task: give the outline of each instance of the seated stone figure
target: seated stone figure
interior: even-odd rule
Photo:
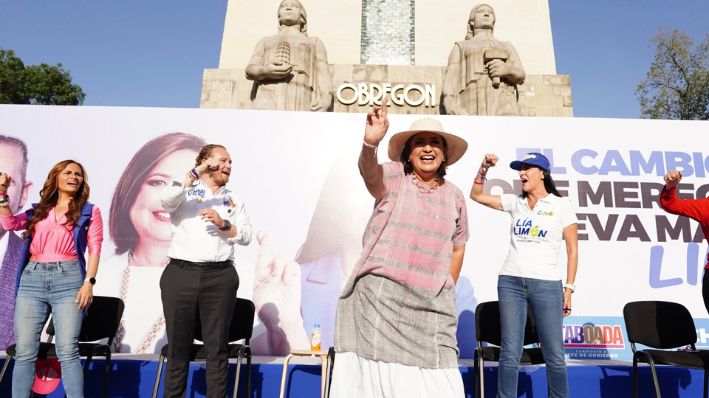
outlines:
[[[278,8],[279,34],[261,39],[256,46],[246,70],[246,77],[255,82],[251,93],[252,107],[258,109],[312,111],[327,111],[332,103],[332,77],[329,71],[326,50],[323,44],[319,39],[307,36],[307,15],[301,3],[297,0],[283,0]]]
[[[456,42],[449,56],[448,65],[443,84],[443,104],[446,114],[479,115],[519,115],[518,96],[517,85],[522,84],[526,76],[519,57],[512,44],[498,40],[493,35],[496,14],[490,5],[480,4],[473,8],[469,16],[468,31],[465,40]]]

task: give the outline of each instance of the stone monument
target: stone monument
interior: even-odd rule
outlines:
[[[478,4],[470,13],[465,40],[456,42],[449,56],[447,69],[443,81],[443,106],[446,114],[471,115],[491,115],[495,116],[512,115],[520,115],[518,86],[524,82],[526,75],[516,49],[509,43],[498,40],[493,35],[496,18],[493,8],[487,4]]]
[[[283,0],[278,7],[279,34],[264,38],[257,43],[245,72],[247,79],[254,81],[250,96],[253,109],[311,111],[328,111],[332,103],[332,78],[328,66],[326,49],[322,42],[316,38],[307,36],[307,16],[303,5],[297,0]]]
[[[446,0],[444,7],[437,1],[409,0],[300,0],[308,8],[307,33],[310,38],[318,36],[320,44],[326,43],[333,100],[330,110],[337,112],[368,112],[385,95],[389,96],[390,112],[412,114],[445,114],[444,80],[452,44],[465,37],[471,8],[475,3],[468,0]],[[478,0],[487,2],[494,11],[494,35],[514,44],[514,50],[524,62],[525,82],[516,84],[517,113],[522,116],[573,116],[570,77],[557,74],[556,69],[548,0]],[[264,57],[260,63],[251,61],[255,49],[266,44],[264,37],[273,38],[272,50],[278,56],[280,41],[273,35],[273,11],[282,0],[228,0],[218,68],[204,70],[200,107],[206,108],[227,108],[250,109],[260,107],[261,90],[269,86],[254,74],[255,80],[247,80],[244,67],[250,64],[267,65]],[[508,93],[510,78],[500,76],[500,91]],[[509,63],[509,48],[500,46],[506,54],[487,53],[489,59],[506,55]],[[492,114],[510,114],[509,108],[489,105],[498,109]],[[299,107],[285,108],[311,111],[306,99]],[[292,59],[294,51],[290,37],[287,48]],[[284,44],[280,49],[281,58],[285,57],[286,49]],[[271,109],[285,109],[274,105]]]

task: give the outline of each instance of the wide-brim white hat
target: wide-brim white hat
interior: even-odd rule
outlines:
[[[430,132],[438,134],[446,140],[447,152],[446,165],[452,165],[462,157],[467,150],[468,144],[465,140],[453,134],[443,131],[443,126],[438,120],[431,118],[422,118],[413,122],[409,130],[397,133],[392,136],[389,142],[388,151],[389,158],[393,161],[400,161],[401,154],[407,141],[413,136],[418,133],[425,132]]]

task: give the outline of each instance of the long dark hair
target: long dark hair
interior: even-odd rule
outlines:
[[[80,216],[81,210],[88,200],[90,192],[90,188],[88,184],[88,177],[83,165],[76,161],[68,159],[59,162],[53,166],[48,175],[40,192],[40,201],[36,207],[32,216],[28,223],[28,227],[22,236],[30,236],[33,234],[36,224],[46,218],[50,210],[58,204],[59,192],[57,182],[57,178],[62,171],[71,164],[76,164],[81,170],[84,179],[68,205],[66,216],[67,219],[65,225],[73,228],[76,224]]]
[[[126,167],[120,178],[113,195],[110,213],[109,230],[111,238],[116,246],[115,254],[121,254],[129,250],[133,250],[138,240],[138,234],[130,219],[130,210],[146,179],[157,165],[166,157],[177,151],[186,149],[198,152],[206,143],[202,138],[182,132],[176,132],[160,136],[149,141],[138,150]]]
[[[544,179],[543,177],[544,186],[547,192],[554,195],[558,197],[562,196],[558,191],[555,185],[555,183],[549,171],[541,169],[543,172]],[[521,195],[525,200],[528,196],[528,192],[523,191]]]
[[[407,140],[401,153],[400,160],[404,167],[404,171],[407,176],[413,172],[413,166],[409,160],[409,157],[412,151],[411,144],[416,134],[414,134]],[[446,174],[447,161],[448,157],[448,148],[446,140],[441,136],[440,137],[444,145],[443,146],[444,159],[438,169],[436,173],[436,178],[440,184],[444,182],[444,178]]]

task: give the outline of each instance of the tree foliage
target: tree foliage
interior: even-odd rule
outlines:
[[[644,80],[637,85],[636,93],[640,101],[641,117],[655,119],[709,120],[709,33],[700,44],[694,46],[692,39],[680,31],[674,30],[670,32],[661,31],[654,36],[651,41],[656,45],[656,51],[655,58]]]
[[[0,48],[0,104],[33,104],[56,105],[79,105],[83,103],[85,94],[79,85],[72,83],[70,73],[62,68],[62,64],[52,65],[44,64],[25,66],[21,59],[17,57],[12,50],[5,50]]]

